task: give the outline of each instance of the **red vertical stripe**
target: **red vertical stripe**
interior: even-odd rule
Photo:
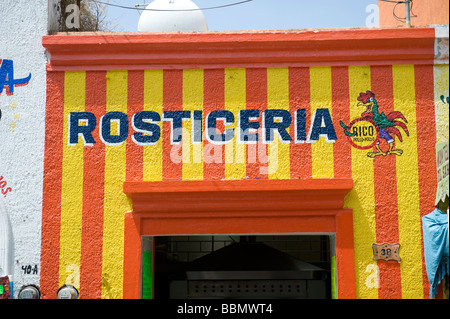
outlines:
[[[128,71],[128,105],[127,110],[130,123],[129,126],[129,133],[126,146],[126,181],[143,181],[143,147],[136,144],[132,141],[132,136],[134,132],[132,128],[132,124],[131,122],[134,114],[143,111],[144,97],[144,71]]]
[[[163,180],[182,180],[182,143],[175,145],[171,145],[170,141],[171,131],[171,125],[170,121],[164,121],[163,124],[162,136],[163,142]],[[183,96],[182,98],[183,90],[183,70],[164,70],[163,79],[163,111],[171,111],[182,110]]]
[[[99,137],[99,123],[100,119],[106,112],[106,72],[86,72],[86,103],[85,110],[94,114],[97,120],[97,127],[92,133],[96,143],[91,147],[84,147],[83,195],[82,230],[81,249],[80,290],[80,295],[85,299],[97,299],[101,298],[102,270],[102,253],[104,193],[104,180],[105,148]]]
[[[351,158],[351,145],[349,144],[345,135],[338,122],[351,123],[350,114],[349,83],[348,67],[332,67],[332,114],[334,126],[336,131],[337,139],[333,146],[334,154],[334,178],[351,178],[352,175],[351,170],[351,164],[348,159]]]
[[[296,179],[300,178],[304,179],[311,178],[312,174],[311,145],[310,143],[295,143],[294,116],[297,109],[305,109],[306,113],[306,134],[308,131],[309,125],[311,121],[310,116],[310,72],[308,67],[302,68],[291,68],[289,72],[290,110],[293,119],[293,123],[290,130],[290,134],[293,139],[290,145],[290,164],[291,178]]]
[[[46,124],[44,162],[42,224],[41,261],[41,270],[40,286],[43,299],[55,298],[59,283],[60,218],[61,214],[61,192],[62,178],[63,134],[64,100],[64,72],[48,72],[47,79]]]
[[[130,212],[126,212],[124,219],[124,254],[123,277],[123,299],[139,299],[141,296],[140,292],[141,282],[141,239],[140,218],[135,218],[134,214]]]
[[[210,70],[206,69],[204,72],[204,97],[203,120],[204,121],[207,114],[215,110],[223,110],[225,102],[224,99],[224,88],[225,84],[224,73],[223,69],[217,69]],[[204,176],[204,180],[221,180],[225,178],[225,149],[223,145],[216,145],[214,146],[208,142],[204,130],[203,139],[203,144]],[[217,158],[218,164],[216,161]]]
[[[267,68],[260,68],[258,69],[246,69],[246,108],[260,110],[260,122],[262,119],[262,112],[267,109]],[[259,142],[254,145],[247,145],[246,150],[247,164],[246,168],[247,176],[251,179],[259,178],[264,179],[268,179],[268,150],[267,145],[262,143],[262,133],[261,124],[259,134]]]
[[[132,137],[134,133],[132,126],[133,115],[144,110],[144,71],[128,71],[127,113],[130,122],[129,127],[129,134],[126,146],[126,181],[143,181],[143,147],[138,145],[133,142]],[[131,212],[126,213],[124,223],[124,255],[123,278],[123,299],[134,299],[140,297],[140,290],[135,287],[140,287],[140,274],[141,244],[140,237],[139,220],[134,218]]]
[[[389,155],[387,156],[378,156],[373,159],[374,165],[374,183],[376,234],[378,244],[385,243],[399,243],[398,223],[397,188],[396,163],[396,155]],[[379,113],[383,112],[387,115],[394,111],[393,84],[392,66],[375,66],[371,68],[371,87],[379,106]],[[378,293],[380,299],[399,299],[402,297],[401,290],[401,279],[400,264],[395,261],[378,261],[380,283]],[[381,139],[380,146],[383,151],[387,151],[389,147],[385,141]],[[395,137],[395,145],[399,147],[400,141]]]
[[[415,66],[415,83],[416,103],[417,131],[420,136],[417,140],[418,159],[419,193],[420,216],[422,217],[430,212],[434,209],[435,191],[437,183],[435,146],[436,142],[435,108],[434,99],[434,73],[432,64],[424,66]],[[429,282],[427,276],[425,263],[423,258],[423,278],[424,294],[425,298],[429,298]],[[422,257],[423,255],[423,237],[422,239]]]

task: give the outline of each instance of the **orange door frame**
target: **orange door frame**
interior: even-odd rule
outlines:
[[[283,233],[336,233],[336,279],[338,299],[355,299],[355,274],[353,238],[353,225],[352,210],[343,208],[344,197],[353,187],[352,179],[313,179],[311,180],[250,180],[230,181],[124,182],[124,191],[133,201],[133,211],[125,214],[124,298],[138,299],[141,295],[141,237],[147,235],[151,236],[170,235],[256,234]]]

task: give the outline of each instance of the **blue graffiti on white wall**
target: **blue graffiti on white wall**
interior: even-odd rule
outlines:
[[[31,78],[31,72],[27,76],[23,78],[15,78],[14,69],[14,65],[13,60],[5,59],[0,59],[0,94],[1,96],[5,90],[6,95],[10,96],[14,94],[16,87],[25,86],[28,84]],[[0,108],[0,121],[2,117],[2,112]]]
[[[31,78],[31,73],[27,76],[23,78],[15,78],[14,73],[14,65],[12,60],[4,59],[4,60],[0,59],[0,96],[5,89],[7,95],[14,95],[15,87],[26,86],[29,82]]]

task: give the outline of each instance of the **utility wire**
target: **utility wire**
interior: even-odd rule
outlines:
[[[398,4],[405,3],[408,1],[401,1],[387,0],[381,0],[379,1],[386,2],[394,3]]]
[[[175,11],[173,12],[182,11],[199,11],[217,9],[222,8],[239,5],[242,4],[253,1],[254,0],[243,0],[245,1],[241,1],[229,4],[211,7],[202,8],[196,9],[178,9],[174,10],[166,9],[148,9],[146,8],[142,9],[138,9],[140,10],[147,11]],[[93,0],[96,2],[104,5],[116,7],[125,9],[129,9],[136,10],[136,7],[132,7],[119,5],[110,3],[103,2],[98,0]]]
[[[405,22],[406,18],[399,17],[396,13],[396,9],[399,4],[404,4],[408,2],[411,4],[410,9],[410,11],[412,14],[411,17],[417,17],[417,15],[414,15],[413,11],[412,13],[413,8],[413,0],[408,1],[404,1],[386,0],[379,0],[383,2],[395,3],[395,5],[393,9],[393,16],[396,20],[401,22]]]

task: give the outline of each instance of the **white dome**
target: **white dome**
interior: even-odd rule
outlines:
[[[151,9],[156,11],[144,10],[139,20],[138,27],[139,32],[151,31],[155,32],[174,31],[195,31],[200,32],[207,31],[208,29],[205,17],[199,7],[190,0],[155,0],[147,6],[146,9]],[[157,11],[160,10],[191,10],[193,9],[196,11]]]

